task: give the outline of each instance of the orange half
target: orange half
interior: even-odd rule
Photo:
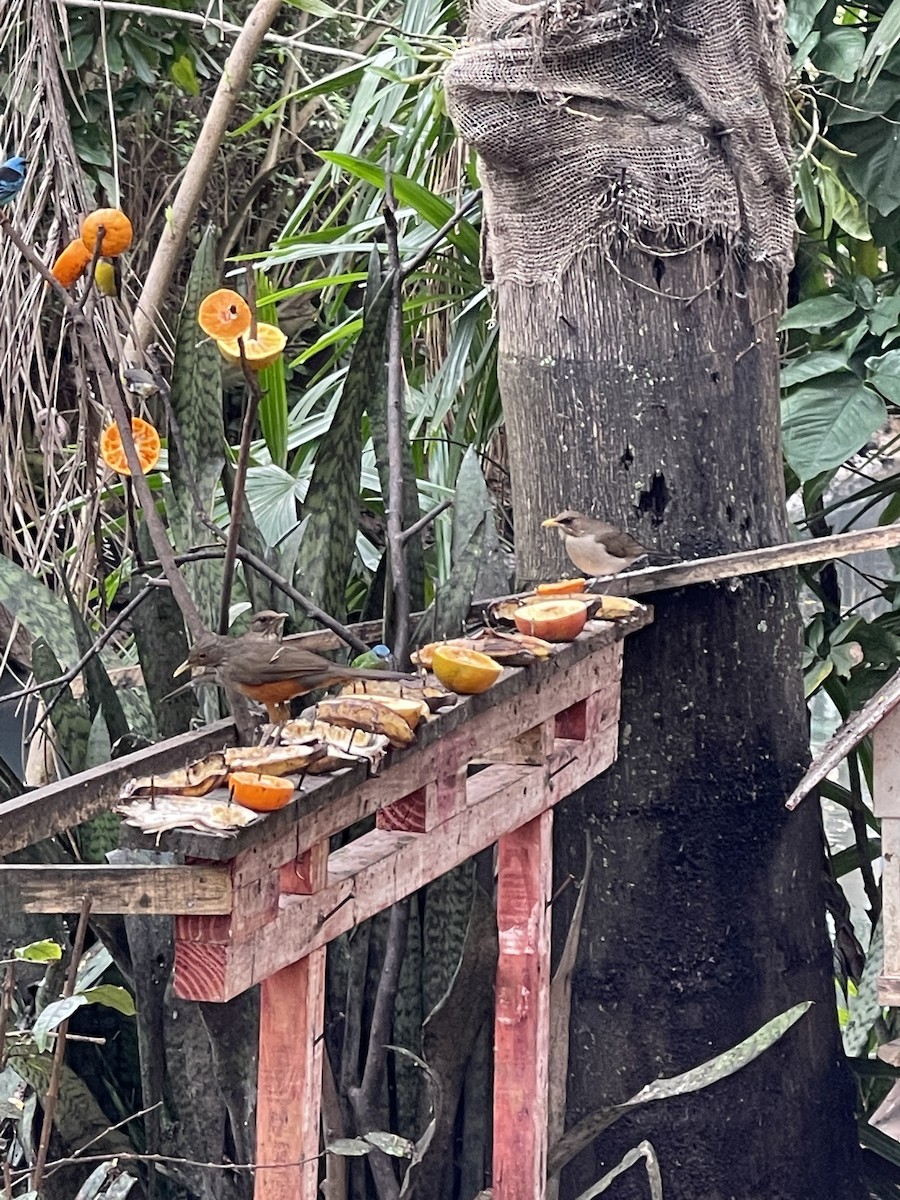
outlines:
[[[277,327],[258,321],[256,338],[242,337],[244,359],[251,370],[258,371],[276,362],[283,352],[287,341],[286,335]],[[220,352],[229,364],[241,366],[241,348],[238,342],[238,334],[233,337],[216,339]]]
[[[485,654],[453,644],[439,644],[434,647],[432,657],[432,669],[439,681],[451,690],[461,694],[477,694],[485,691],[493,685],[502,673],[503,669],[499,663]]]
[[[217,339],[232,339],[243,336],[249,331],[251,323],[251,311],[245,299],[233,289],[221,288],[206,296],[199,305],[197,316],[199,326],[208,336]]]
[[[124,212],[115,208],[102,208],[87,215],[81,224],[81,239],[92,257],[101,226],[103,230],[100,252],[105,257],[116,257],[129,249],[133,239],[133,230],[131,222]]]
[[[294,785],[288,780],[281,777],[247,771],[237,771],[229,774],[228,783],[234,800],[243,806],[257,812],[274,811],[283,807],[290,801],[295,791]]]
[[[158,432],[149,422],[137,417],[132,417],[132,436],[141,466],[144,475],[155,467],[160,457],[161,444]],[[105,464],[114,471],[122,475],[130,476],[131,472],[127,462],[118,425],[114,423],[103,429],[100,440],[100,454]]]

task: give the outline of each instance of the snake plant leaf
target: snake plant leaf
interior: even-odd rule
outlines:
[[[46,585],[4,556],[0,554],[0,600],[33,636],[43,638],[66,669],[79,659],[79,651],[66,604],[51,592]]]
[[[118,694],[98,656],[93,654],[85,664],[82,670],[89,713],[93,723],[98,711],[102,711],[109,742],[113,742],[129,733],[129,727]],[[94,639],[78,607],[67,583],[64,578],[63,583],[80,656],[84,657],[92,646]]]
[[[273,462],[283,468],[287,466],[288,410],[284,355],[274,363],[259,373],[259,381],[262,397],[259,408],[259,419],[260,429]],[[257,313],[260,320],[278,327],[278,316],[276,306],[269,298],[274,292],[265,275],[257,270],[255,277],[257,300]]]
[[[372,393],[373,382],[384,369],[387,324],[391,298],[389,284],[382,284],[367,307],[362,330],[355,344],[340,401],[329,429],[320,442],[303,509],[306,524],[295,567],[297,586],[321,607],[330,613],[343,613],[345,609],[345,589],[355,552],[358,518],[360,461],[362,450],[362,417]]]
[[[471,446],[463,457],[454,497],[451,548],[451,569],[447,579],[436,589],[434,600],[417,626],[412,638],[414,645],[459,634],[476,595],[488,596],[506,592],[510,585],[510,569],[505,559],[496,529],[493,500],[482,473],[477,453]]]
[[[209,540],[209,532],[197,515],[197,507],[206,517],[212,517],[214,497],[225,460],[225,435],[222,411],[222,362],[216,345],[202,333],[195,318],[200,301],[217,286],[216,229],[207,226],[196,252],[177,329],[170,401],[169,470],[171,493],[166,509],[176,550],[182,550]],[[188,564],[183,569],[185,580],[208,628],[215,628],[222,585],[222,563],[214,560]]]
[[[41,688],[41,695],[45,705],[49,704],[60,690],[61,695],[52,708],[49,719],[55,732],[55,743],[58,754],[67,770],[74,774],[84,769],[91,726],[91,719],[87,704],[83,701],[75,698],[69,685],[51,685]],[[32,669],[36,682],[40,685],[59,677],[64,671],[51,648],[43,638],[37,638],[32,647]],[[77,659],[77,649],[72,660]]]
[[[199,711],[195,695],[191,689],[169,698],[179,682],[173,678],[173,672],[187,658],[188,645],[180,612],[169,588],[155,588],[151,594],[135,611],[132,618],[135,642],[159,737],[170,738],[186,732]],[[143,577],[136,577],[135,584],[139,587],[144,581]]]
[[[387,404],[387,374],[386,355],[383,350],[367,382],[369,400],[367,407],[371,434],[384,504],[387,508],[390,486],[390,463],[388,449]],[[405,410],[401,408],[401,435],[403,494],[402,526],[406,529],[419,519],[418,484],[413,460]],[[425,570],[421,534],[406,541],[405,552],[411,611],[424,607]],[[366,293],[376,297],[371,302],[372,308],[387,291],[389,308],[390,279],[384,281],[376,294],[373,284],[379,277],[380,265],[377,256],[373,251],[370,263],[369,282]],[[390,642],[389,613],[386,634]],[[370,319],[367,311],[366,322]]]

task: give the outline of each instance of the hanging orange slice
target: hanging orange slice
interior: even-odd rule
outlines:
[[[432,656],[432,670],[443,685],[460,694],[477,694],[485,691],[493,685],[503,672],[502,666],[486,654],[448,643],[435,646]]]
[[[257,812],[273,811],[284,807],[291,799],[295,791],[294,785],[288,780],[281,777],[247,771],[236,771],[228,775],[228,783],[234,800],[241,805]]]
[[[131,245],[133,238],[133,230],[130,220],[121,210],[114,208],[102,208],[90,213],[83,221],[81,227],[81,239],[92,256],[101,227],[103,231],[100,252],[105,257],[115,257],[126,251]]]
[[[206,296],[199,305],[197,318],[200,328],[210,337],[232,339],[242,336],[249,331],[251,323],[251,311],[245,299],[238,293],[230,289],[221,288]]]
[[[158,432],[151,424],[140,418],[132,417],[132,435],[142,470],[145,474],[156,466],[160,456],[161,444]],[[103,429],[100,441],[100,454],[105,464],[115,472],[127,476],[131,475],[126,458],[118,425],[114,423]]]
[[[254,340],[247,336],[242,338],[244,356],[250,370],[258,371],[276,362],[283,352],[287,341],[286,335],[275,326],[259,322],[257,326],[257,336]],[[233,338],[217,338],[217,344],[222,355],[230,364],[240,366],[241,356],[237,335]]]
[[[54,277],[63,287],[68,288],[72,286],[82,274],[93,257],[79,238],[70,242],[59,255],[51,268],[51,272]]]

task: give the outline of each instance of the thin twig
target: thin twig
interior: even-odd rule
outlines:
[[[403,263],[400,272],[401,276],[404,280],[425,262],[451,229],[458,223],[461,218],[475,206],[482,196],[482,189],[478,188],[470,194],[450,217],[425,244],[419,252]]]
[[[69,1020],[67,1017],[57,1028],[57,1037],[48,1085],[43,1104],[43,1121],[40,1140],[33,1173],[32,1188],[35,1193],[40,1192],[58,1095]],[[63,990],[63,999],[69,999],[74,993],[79,963],[83,952],[91,906],[91,898],[87,896],[83,899],[72,950],[72,955]]]
[[[445,511],[454,504],[453,497],[447,497],[402,532],[400,536],[402,545],[434,521]]]
[[[146,526],[162,569],[170,584],[176,602],[192,635],[198,637],[203,628],[202,618],[175,564],[173,551],[139,460],[131,430],[131,420],[121,389],[121,384],[113,375],[104,356],[95,331],[68,293],[53,276],[32,247],[19,236],[6,219],[0,223],[0,229],[26,260],[60,297],[68,314],[81,330],[86,351],[96,378],[101,397],[111,411],[118,427],[136,495],[142,509]]]
[[[302,609],[309,617],[330,630],[357,653],[365,653],[370,647],[351,630],[318,606],[289,582],[260,557],[238,544],[235,552],[238,559],[264,577]],[[224,557],[225,548],[212,546],[194,549],[176,556],[176,561],[181,565],[199,561],[216,560]],[[159,564],[151,562],[145,565],[151,567]]]
[[[229,529],[224,556],[222,592],[218,626],[219,634],[226,635],[229,625],[229,615],[237,551],[242,524],[246,478],[250,455],[253,429],[261,398],[261,394],[258,380],[247,364],[242,343],[239,338],[242,366],[248,387],[248,398],[242,426],[241,438],[232,491]]]
[[[410,598],[402,525],[404,492],[402,435],[403,397],[402,353],[403,316],[402,307],[402,279],[391,169],[389,162],[385,171],[384,221],[388,263],[391,274],[392,291],[389,320],[387,376],[387,435],[389,486],[387,514],[387,531],[391,586],[385,593],[386,605],[392,602],[393,634],[393,651],[400,669],[408,665]],[[385,635],[388,624],[386,610]]]

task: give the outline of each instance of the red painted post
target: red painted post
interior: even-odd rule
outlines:
[[[254,1200],[318,1200],[319,1123],[321,1098],[326,948],[321,948],[263,980],[260,986],[260,1017],[256,1149],[256,1161],[261,1164],[289,1164],[282,1167],[259,1168],[255,1175]]]
[[[549,1028],[550,948],[550,894],[552,879],[552,809],[499,839],[498,874],[498,917],[499,955],[496,981],[493,1140],[493,1200],[543,1200],[547,1154],[547,1119]]]

